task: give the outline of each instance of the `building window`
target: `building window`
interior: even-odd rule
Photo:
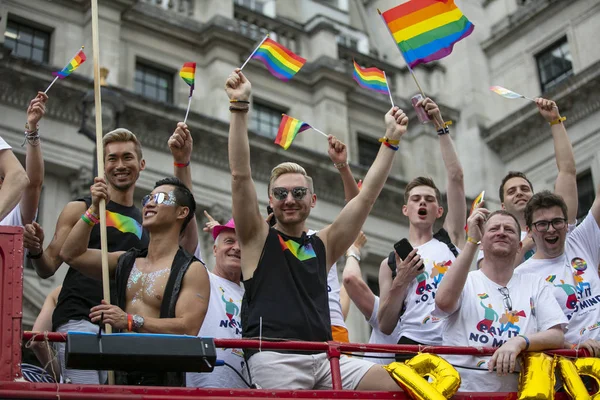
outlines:
[[[337,43],[349,48],[356,50],[358,50],[358,40],[349,36],[345,35],[338,35],[337,38]]]
[[[251,114],[250,129],[256,133],[263,136],[274,139],[277,135],[282,116],[286,111],[281,109],[277,109],[266,105],[254,102],[253,109]]]
[[[361,166],[370,167],[375,159],[380,148],[380,144],[376,138],[369,136],[365,136],[358,134],[358,161]]]
[[[565,37],[540,53],[536,57],[542,92],[546,92],[560,82],[573,75],[572,58],[566,37]]]
[[[236,4],[247,8],[259,13],[264,13],[265,3],[264,1],[258,0],[235,0]]]
[[[588,170],[577,176],[578,204],[577,220],[579,222],[584,219],[587,215],[595,199],[595,190],[591,172],[592,171]]]
[[[49,59],[50,33],[30,26],[25,24],[9,20],[6,28],[4,42],[5,47],[11,49],[13,55],[42,63],[48,63]]]
[[[169,103],[173,103],[173,73],[167,72],[163,70],[144,64],[138,62],[136,65],[135,78],[135,92],[151,99],[162,102]]]

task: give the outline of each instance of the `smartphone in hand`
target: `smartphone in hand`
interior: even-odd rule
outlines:
[[[413,250],[413,248],[408,239],[404,238],[394,244],[394,249],[395,251],[402,260],[405,260]],[[421,269],[425,266],[423,264],[420,269]]]

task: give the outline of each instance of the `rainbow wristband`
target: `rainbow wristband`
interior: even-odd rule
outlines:
[[[86,217],[95,224],[96,224],[100,223],[99,216],[91,212],[89,208],[87,209],[85,213]]]
[[[384,141],[383,144],[387,147],[395,151],[397,151],[399,148],[399,146],[395,146],[386,141]]]
[[[87,224],[90,226],[94,226],[95,225],[93,221],[92,221],[87,217],[86,213],[85,213],[81,215],[81,219]]]
[[[189,166],[190,162],[189,160],[187,163],[180,163],[174,162],[174,166],[178,168],[184,168],[188,166]]]

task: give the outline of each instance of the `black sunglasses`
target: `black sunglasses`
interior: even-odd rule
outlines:
[[[509,289],[506,287],[501,287],[503,288],[498,288],[498,290],[503,297],[503,303],[504,307],[510,311],[512,311],[512,302],[510,296]]]
[[[292,196],[294,200],[302,200],[306,195],[308,191],[308,187],[295,187],[290,190],[286,188],[281,187],[277,187],[272,189],[272,193],[274,198],[280,201],[285,200],[291,191]]]

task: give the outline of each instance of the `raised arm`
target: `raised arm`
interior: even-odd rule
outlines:
[[[444,121],[438,106],[429,97],[421,101],[423,106],[433,120],[433,124],[438,134],[441,152],[447,175],[447,197],[448,209],[444,224],[444,228],[448,233],[453,244],[461,250],[465,243],[465,236],[464,227],[467,216],[467,208],[465,199],[464,180],[464,175],[462,166],[458,157],[454,143],[449,133],[439,134],[439,132],[445,130]]]
[[[396,150],[402,136],[407,131],[408,117],[398,107],[394,107],[385,115],[386,131],[385,137],[389,140],[391,144],[382,143],[376,158],[364,179],[362,189],[359,194],[350,201],[342,210],[333,223],[320,231],[319,235],[326,247],[327,265],[328,270],[335,261],[344,254],[358,235],[364,223],[383,187],[390,172],[396,151],[389,146],[393,146]]]
[[[558,172],[557,178],[555,184],[555,193],[562,196],[567,206],[568,223],[575,223],[578,210],[578,198],[576,168],[573,149],[564,125],[560,120],[561,116],[555,102],[553,101],[541,98],[536,98],[536,104],[540,113],[547,122],[551,124],[551,129]]]
[[[391,334],[395,328],[400,318],[404,302],[407,295],[409,286],[414,280],[423,270],[423,261],[417,253],[417,249],[413,249],[409,254],[404,261],[395,253],[396,270],[397,274],[394,279],[387,258],[381,262],[379,272],[380,300],[380,304],[377,316],[380,330],[387,335]]]
[[[36,216],[44,178],[44,164],[38,130],[38,124],[45,114],[45,104],[48,98],[43,92],[38,92],[37,96],[31,101],[27,110],[27,123],[30,131],[36,135],[26,139],[27,144],[26,157],[26,172],[29,179],[29,183],[25,189],[20,202],[21,215],[24,224],[32,223]]]
[[[256,190],[251,174],[250,159],[250,150],[248,136],[248,103],[251,93],[251,84],[240,70],[236,69],[228,78],[226,82],[226,91],[230,101],[231,118],[228,144],[229,160],[232,179],[232,212],[236,225],[236,232],[242,252],[242,272],[245,280],[251,278],[259,260],[263,245],[268,234],[269,226],[260,214]]]
[[[445,275],[437,290],[435,298],[436,308],[449,315],[458,309],[461,295],[464,288],[471,264],[478,251],[478,243],[482,237],[484,224],[489,211],[483,208],[478,208],[472,213],[467,222],[468,226],[469,238],[461,252]]]
[[[45,250],[43,249],[44,235],[43,228],[36,222],[26,225],[23,238],[24,248],[28,249],[28,256],[31,260],[38,276],[44,279],[46,279],[54,275],[63,262],[60,253],[62,247],[73,227],[85,211],[85,202],[81,201],[75,201],[67,204],[59,215],[52,240]]]
[[[335,168],[339,171],[343,183],[344,189],[345,201],[347,202],[359,194],[359,189],[350,169],[350,167],[347,161],[347,146],[335,137],[330,135],[328,138],[329,147],[328,154],[333,163]]]
[[[52,332],[52,316],[57,303],[59,294],[63,286],[58,286],[48,294],[33,326],[32,331],[37,332]],[[58,382],[61,372],[58,360],[50,346],[45,342],[36,341],[31,343],[31,348],[44,369]]]
[[[173,157],[174,163],[174,176],[181,180],[193,194],[193,186],[191,174],[191,169],[190,165],[193,146],[193,139],[190,131],[187,125],[183,122],[179,122],[175,131],[171,136],[168,141],[169,148]],[[191,254],[193,255],[198,245],[198,230],[197,221],[195,217],[190,220],[180,239],[180,245]]]
[[[60,251],[60,258],[71,267],[76,269],[85,275],[102,281],[102,267],[101,250],[88,248],[91,233],[95,224],[94,219],[98,219],[100,199],[105,199],[106,203],[109,201],[108,188],[104,178],[95,177],[94,184],[91,186],[92,204],[86,212],[84,217],[80,217],[71,230]],[[116,269],[118,258],[123,252],[108,253],[108,260],[110,275],[114,276]]]
[[[373,311],[375,296],[369,287],[363,279],[361,270],[358,258],[361,258],[361,251],[367,239],[362,230],[359,236],[348,250],[346,254],[346,263],[343,272],[343,285],[349,297],[361,312],[365,318],[370,319]]]
[[[0,190],[0,221],[6,217],[15,207],[21,200],[23,192],[29,183],[29,179],[25,171],[18,160],[15,156],[10,148],[0,150],[0,176],[4,177]]]
[[[145,333],[158,333],[197,336],[207,311],[210,295],[210,285],[207,270],[200,262],[193,262],[184,276],[180,294],[176,304],[175,313],[175,318],[154,318],[144,316],[144,324],[138,332]],[[108,305],[103,302],[102,304],[91,309],[90,318],[93,323],[99,322],[102,314],[104,314],[104,322],[109,324],[115,328],[123,330],[127,329],[127,312],[114,305]]]

